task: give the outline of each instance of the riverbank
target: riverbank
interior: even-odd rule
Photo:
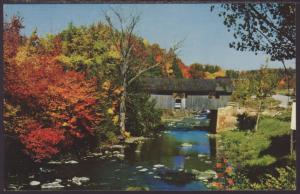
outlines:
[[[229,161],[236,170],[236,183],[232,188],[239,190],[240,189],[274,189],[287,188],[281,181],[288,180],[292,182],[288,184],[290,189],[294,188],[295,186],[296,177],[294,177],[293,170],[295,173],[295,156],[290,156],[290,144],[289,140],[290,130],[290,122],[283,117],[263,117],[261,120],[257,131],[243,130],[237,129],[220,133],[217,139],[218,158],[224,157]],[[273,186],[269,183],[273,181]],[[280,187],[281,182],[283,185]]]

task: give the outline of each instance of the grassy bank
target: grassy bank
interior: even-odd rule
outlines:
[[[220,135],[217,140],[218,144],[219,157],[223,157],[227,158],[236,170],[236,183],[233,189],[252,189],[256,190],[267,189],[291,189],[295,188],[295,156],[290,156],[289,149],[290,144],[289,140],[290,128],[290,122],[285,119],[279,118],[263,117],[261,120],[257,131],[244,131],[237,129],[220,133]]]

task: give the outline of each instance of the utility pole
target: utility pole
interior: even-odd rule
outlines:
[[[293,146],[294,142],[293,137],[294,130],[296,130],[296,102],[293,102],[292,105],[291,121],[291,128],[290,143],[290,152],[291,156],[293,152]]]

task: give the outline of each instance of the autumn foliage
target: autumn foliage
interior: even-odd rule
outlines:
[[[95,126],[100,122],[101,115],[95,111],[98,100],[96,93],[96,83],[95,79],[89,79],[88,81],[83,73],[72,71],[65,71],[61,65],[56,60],[60,46],[59,39],[54,39],[52,49],[47,50],[39,43],[39,39],[36,35],[28,39],[23,44],[21,41],[20,30],[22,27],[20,18],[14,17],[10,23],[5,24],[4,34],[5,83],[5,100],[8,105],[21,107],[17,114],[22,122],[17,125],[10,123],[5,127],[10,130],[11,135],[17,136],[22,144],[24,144],[25,150],[33,159],[39,161],[53,156],[84,137],[93,135]]]

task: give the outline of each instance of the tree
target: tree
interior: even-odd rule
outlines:
[[[247,50],[257,52],[261,51],[270,55],[272,61],[275,60],[279,61],[293,59],[295,58],[295,50],[296,46],[295,43],[296,36],[295,13],[295,4],[289,3],[263,3],[255,4],[251,3],[241,4],[230,4],[220,4],[219,16],[224,18],[224,24],[229,30],[233,30],[235,40],[228,45],[240,51]],[[212,10],[216,7],[212,6]]]
[[[234,90],[231,97],[234,100],[242,103],[243,107],[245,104],[245,102],[254,94],[250,93],[253,92],[250,90],[251,86],[251,81],[249,77],[250,76],[245,75],[245,73],[241,73],[238,78],[233,80],[233,84]]]
[[[178,65],[181,71],[184,78],[189,78],[187,79],[191,78],[190,72],[189,71],[190,67],[186,66],[180,59],[180,61]]]
[[[191,78],[195,79],[199,78],[204,79],[205,77],[205,73],[204,75],[205,71],[204,66],[202,64],[194,63],[195,64],[191,64],[189,70],[189,72],[191,76]]]
[[[278,79],[276,75],[269,70],[267,64],[266,65],[262,65],[259,71],[253,75],[250,79],[250,91],[255,95],[259,102],[258,108],[257,115],[255,130],[257,130],[260,117],[264,104],[264,102],[266,98],[271,96],[278,85]],[[267,62],[268,64],[268,59]]]
[[[217,77],[223,77],[225,76],[225,72],[217,65],[212,65],[208,64],[204,65],[197,63],[195,63],[190,66],[189,71],[190,74],[193,79],[214,79]]]
[[[233,79],[237,79],[239,75],[239,71],[233,70],[226,70],[226,76]]]
[[[287,70],[285,63],[285,60],[295,59],[296,53],[296,36],[295,13],[296,13],[295,4],[291,3],[263,3],[255,4],[251,3],[237,4],[229,3],[231,4],[222,4],[218,6],[219,10],[219,16],[224,18],[224,24],[228,29],[228,31],[232,30],[235,40],[229,44],[230,47],[240,51],[252,51],[256,54],[259,52],[263,52],[270,55],[272,61],[281,61],[286,72],[287,79],[288,79]],[[216,6],[212,6],[211,11],[215,9]],[[288,87],[289,89],[289,81],[287,81]]]
[[[111,9],[113,16],[105,15],[107,23],[111,29],[111,37],[114,47],[119,54],[120,58],[117,65],[119,68],[119,74],[120,84],[122,88],[122,94],[120,98],[119,117],[120,118],[119,125],[122,134],[126,134],[126,100],[128,97],[128,87],[142,75],[146,72],[157,67],[161,67],[165,64],[167,74],[168,73],[172,73],[169,69],[171,68],[170,61],[171,54],[175,52],[177,48],[176,46],[170,50],[169,55],[164,56],[160,55],[149,55],[141,49],[144,44],[139,44],[139,42],[143,43],[143,41],[137,41],[134,35],[134,31],[139,21],[140,17],[139,15],[131,16],[127,18],[121,15],[117,10]],[[148,63],[149,59],[150,58],[154,59],[155,63],[153,64]]]
[[[183,75],[181,70],[179,66],[179,62],[174,56],[173,64],[172,62],[172,67],[175,79],[176,78],[183,78]]]
[[[49,50],[43,47],[41,41],[35,31],[28,39],[24,39],[22,43],[19,32],[14,25],[21,26],[13,19],[11,23],[5,25],[4,34],[4,46],[9,50],[9,41],[14,41],[15,48],[16,53],[10,54],[10,52],[4,56],[5,66],[5,71],[4,75],[5,83],[5,129],[6,134],[14,137],[24,145],[26,151],[34,160],[39,161],[49,158],[70,146],[75,146],[82,147],[87,137],[94,136],[94,130],[100,120],[100,116],[95,106],[100,103],[96,93],[96,84],[95,79],[86,79],[85,74],[80,72],[70,71],[66,72],[56,59],[61,45],[59,40],[54,38],[52,44],[53,48]],[[11,123],[16,120],[11,117],[14,116],[18,118],[16,123]],[[14,34],[16,37],[10,37],[9,34]]]

